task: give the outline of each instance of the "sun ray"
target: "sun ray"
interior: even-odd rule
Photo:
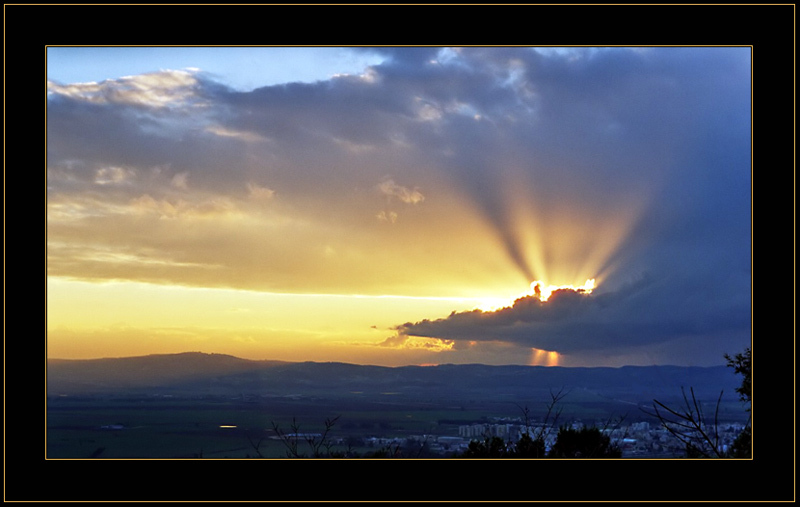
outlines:
[[[559,366],[560,356],[557,351],[549,351],[541,349],[533,348],[531,350],[531,357],[529,363],[530,366]]]

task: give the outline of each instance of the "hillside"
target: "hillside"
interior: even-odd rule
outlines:
[[[69,393],[158,387],[264,369],[282,363],[278,361],[253,361],[222,354],[208,354],[197,352],[187,352],[176,354],[163,354],[131,357],[78,360],[50,359],[47,363],[47,374],[48,392]]]

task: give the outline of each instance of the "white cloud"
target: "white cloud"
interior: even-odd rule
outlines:
[[[230,198],[207,196],[191,200],[185,199],[156,199],[147,194],[131,200],[131,211],[142,214],[153,214],[162,219],[193,218],[208,218],[235,217],[243,215],[235,203]]]
[[[118,184],[122,184],[131,180],[135,175],[135,171],[117,166],[111,166],[98,169],[95,174],[94,182],[101,185]]]
[[[182,70],[162,70],[162,71],[132,76],[127,76],[116,79],[100,82],[74,83],[64,85],[48,80],[48,95],[59,95],[83,101],[101,104],[113,103],[146,106],[156,108],[187,104],[192,99],[196,99],[195,88],[199,84],[193,72]]]
[[[396,212],[392,212],[380,211],[376,216],[379,221],[384,222],[394,223],[398,220],[398,215]]]
[[[263,136],[242,130],[236,130],[223,127],[218,125],[206,127],[205,131],[221,137],[224,137],[238,139],[247,142],[253,142],[268,141],[269,139]]]
[[[258,185],[254,183],[248,182],[246,186],[248,191],[248,194],[251,199],[264,200],[270,199],[274,196],[275,192],[274,190],[267,187]]]
[[[416,204],[425,200],[425,196],[416,188],[412,189],[396,184],[391,178],[378,185],[378,189],[385,195],[389,197],[396,197],[401,201],[408,204]]]

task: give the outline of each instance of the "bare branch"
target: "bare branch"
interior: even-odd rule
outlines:
[[[686,447],[688,451],[696,452],[705,457],[723,457],[720,445],[718,417],[722,396],[721,392],[716,405],[713,427],[709,428],[704,415],[703,410],[692,388],[690,388],[691,400],[687,395],[686,391],[682,387],[682,395],[684,402],[684,407],[681,411],[671,408],[657,400],[653,400],[654,413],[649,413],[659,419],[662,426],[672,435]],[[659,407],[668,413],[663,414]],[[713,431],[713,437],[709,432]]]
[[[259,458],[264,458],[259,449],[261,444],[263,441],[263,437],[256,443],[254,443],[249,433],[246,434],[248,440],[250,444],[254,449]]]

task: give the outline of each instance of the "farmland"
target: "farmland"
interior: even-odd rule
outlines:
[[[257,451],[264,457],[286,457],[286,448],[274,430],[273,423],[286,433],[291,432],[293,423],[301,433],[321,433],[325,428],[325,420],[339,416],[329,435],[343,448],[368,436],[396,438],[430,434],[458,435],[458,424],[485,420],[488,409],[492,415],[515,417],[520,415],[520,409],[512,403],[489,406],[437,408],[403,400],[362,402],[355,394],[351,400],[324,400],[302,397],[251,400],[233,399],[183,399],[171,397],[79,396],[48,399],[47,430],[48,458],[242,458],[258,456],[254,445],[261,441]],[[352,448],[357,452],[369,452],[372,448],[356,445]]]

